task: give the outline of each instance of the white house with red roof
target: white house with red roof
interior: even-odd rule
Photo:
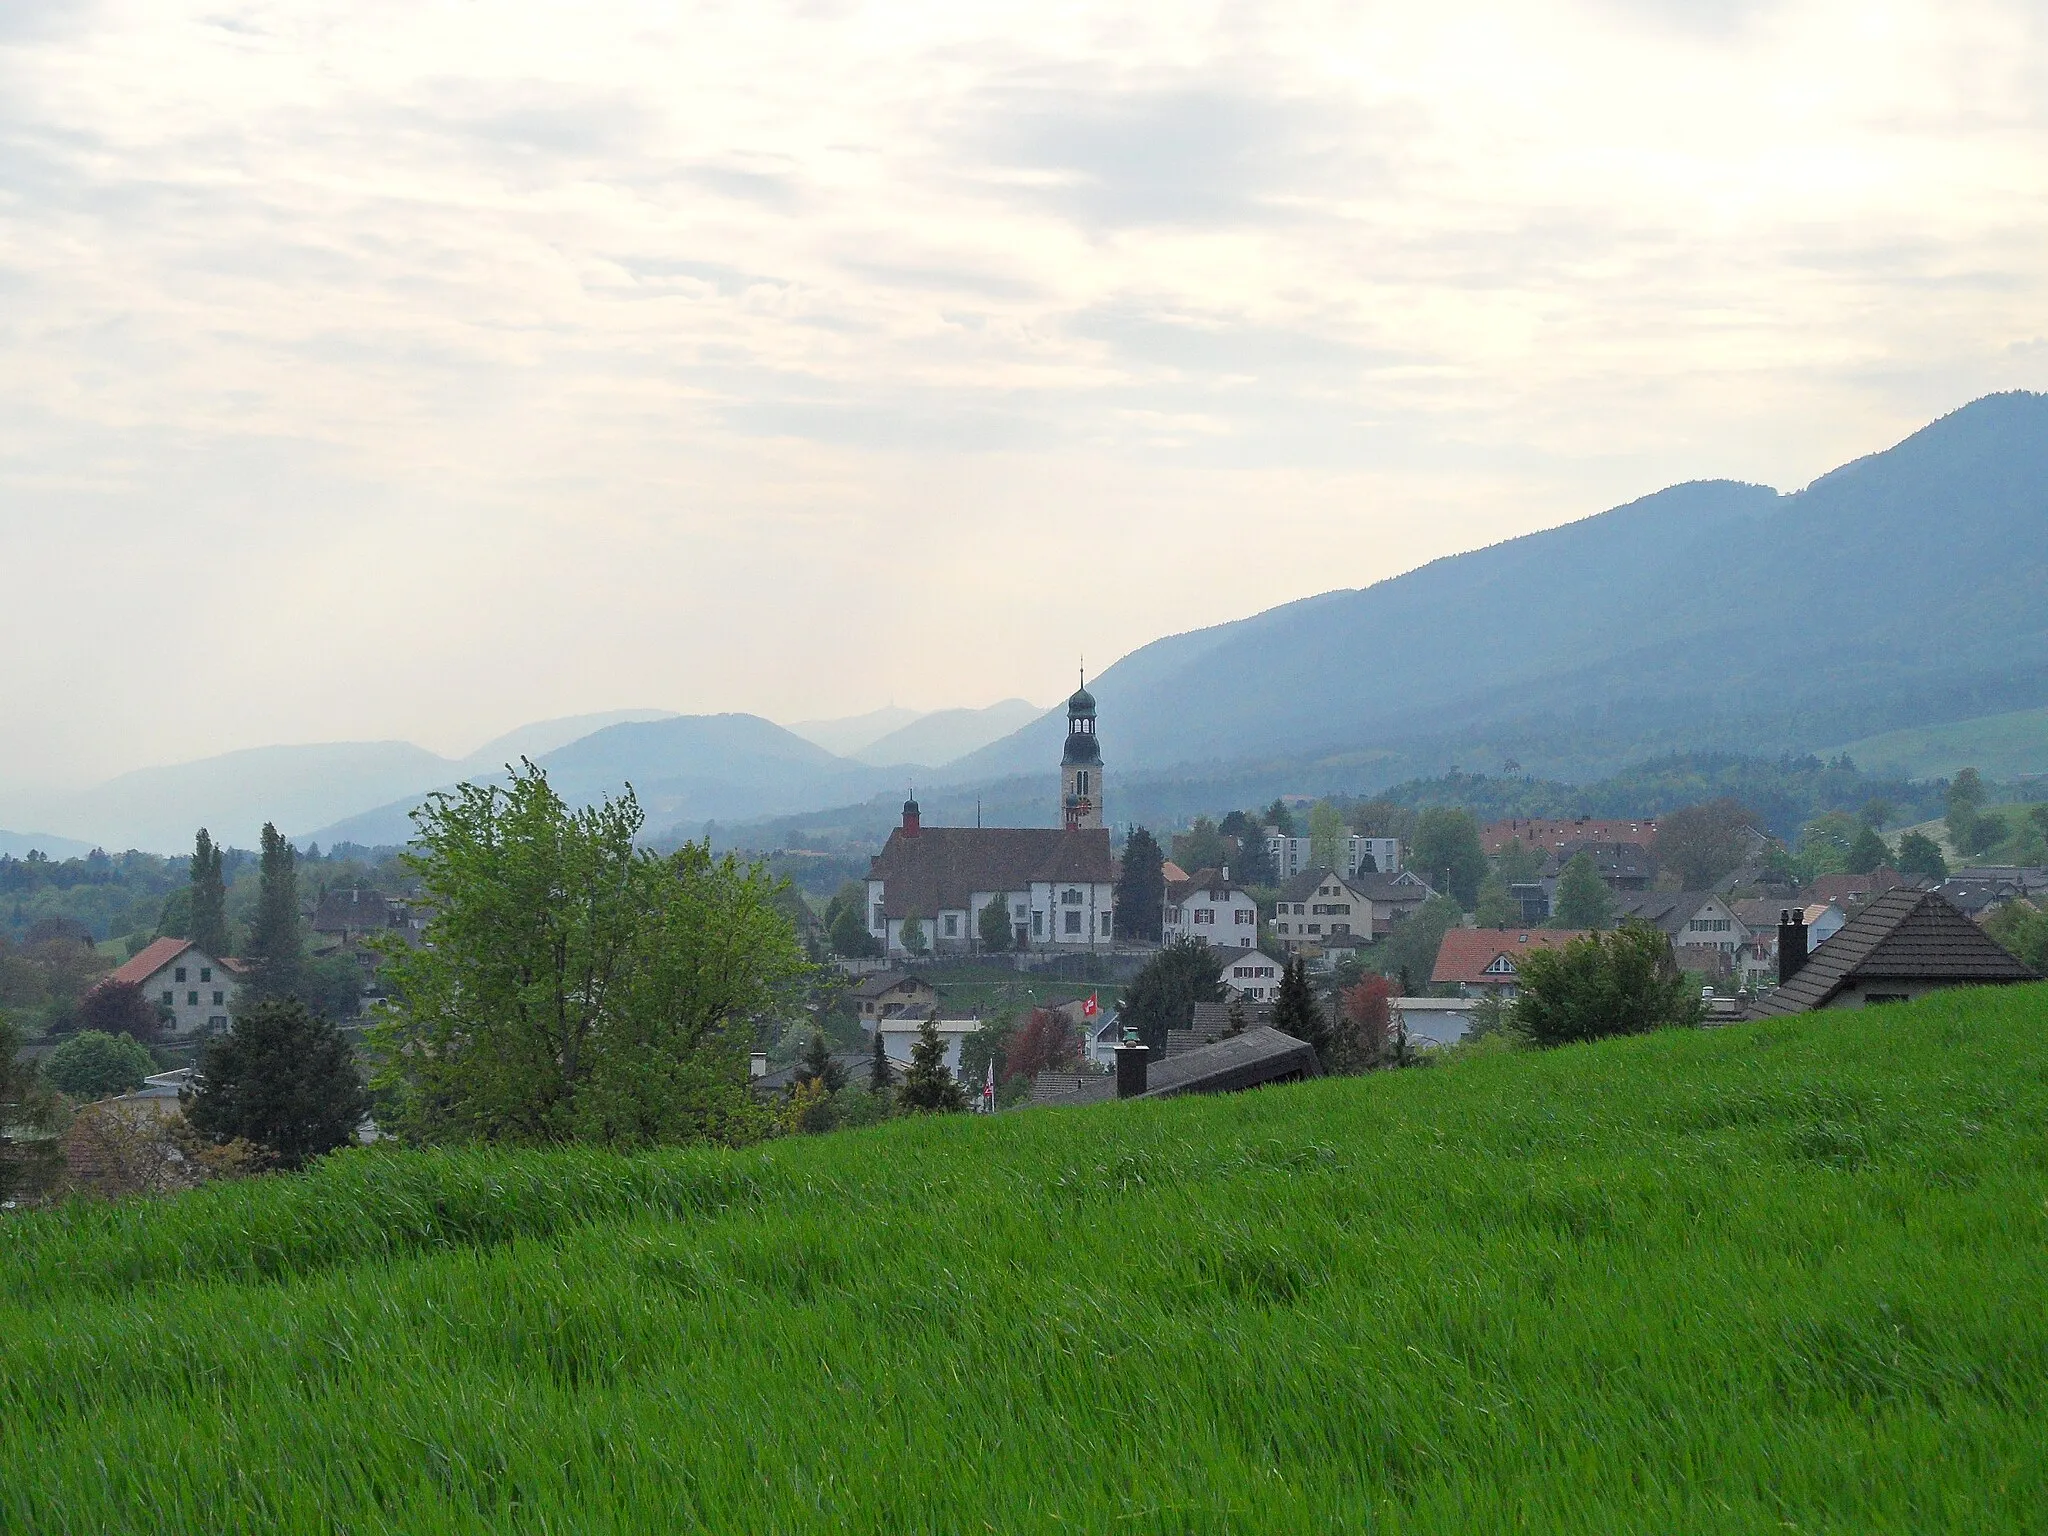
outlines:
[[[186,939],[158,938],[109,975],[103,983],[139,984],[145,998],[167,1016],[165,1034],[186,1036],[226,1030],[246,967],[239,961],[211,956]]]

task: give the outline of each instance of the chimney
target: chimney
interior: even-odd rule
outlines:
[[[913,838],[920,835],[921,826],[919,805],[914,796],[904,802],[902,816],[902,833],[907,838]]]
[[[1117,1097],[1123,1099],[1141,1096],[1146,1092],[1149,1048],[1138,1041],[1135,1028],[1126,1028],[1123,1041],[1115,1049]]]
[[[768,1069],[768,1055],[763,1052],[752,1052],[749,1058],[749,1080],[766,1077]]]
[[[1778,952],[1779,985],[1786,985],[1804,965],[1808,957],[1807,931],[1802,909],[1782,909],[1779,927]]]

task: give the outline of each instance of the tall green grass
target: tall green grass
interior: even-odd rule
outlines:
[[[728,1154],[349,1154],[300,1177],[216,1188],[167,1204],[73,1208],[0,1224],[0,1531],[356,1532],[995,1531],[2034,1531],[2048,1524],[2048,993],[2039,987],[1272,1090],[1233,1098],[918,1122]]]

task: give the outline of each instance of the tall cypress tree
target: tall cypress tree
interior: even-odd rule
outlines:
[[[1305,960],[1297,957],[1287,962],[1271,1015],[1271,1027],[1313,1046],[1326,1068],[1329,1064],[1334,1042],[1331,1018],[1308,979]]]
[[[1153,835],[1143,827],[1135,827],[1127,838],[1115,895],[1115,929],[1120,938],[1150,942],[1160,941],[1163,897],[1163,852]]]
[[[190,912],[188,934],[193,943],[209,956],[218,960],[228,953],[229,943],[221,849],[212,842],[207,828],[200,828],[196,835],[195,850],[190,862]]]
[[[296,997],[304,985],[304,959],[293,847],[271,823],[262,828],[259,901],[247,951],[252,971],[247,993],[249,1002]]]

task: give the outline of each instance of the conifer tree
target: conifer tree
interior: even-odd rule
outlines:
[[[1333,1033],[1330,1019],[1308,979],[1305,960],[1297,957],[1287,962],[1271,1015],[1271,1027],[1315,1048],[1319,1060],[1327,1065],[1333,1047]]]
[[[346,1041],[333,1024],[315,1017],[301,1002],[268,1000],[239,1014],[229,1032],[208,1042],[201,1066],[198,1090],[187,1109],[187,1119],[201,1134],[218,1143],[244,1139],[268,1150],[282,1167],[295,1168],[316,1157],[351,1143],[370,1102]]]
[[[202,828],[196,833],[195,850],[190,862],[190,903],[187,935],[199,949],[216,960],[229,952],[229,943],[221,850],[213,843],[207,829]]]
[[[1558,926],[1574,929],[1599,929],[1608,925],[1613,911],[1613,898],[1591,857],[1582,851],[1567,862],[1560,874],[1555,894],[1553,916]]]
[[[978,914],[979,935],[982,948],[986,953],[1002,953],[1009,949],[1012,937],[1010,916],[1007,896],[997,892]]]
[[[1860,830],[1848,856],[1848,873],[1869,874],[1889,863],[1893,855],[1885,841],[1873,828],[1866,824]]]
[[[1163,897],[1163,853],[1155,837],[1144,827],[1135,827],[1127,838],[1115,894],[1114,924],[1118,937],[1154,943],[1160,940]]]
[[[822,1029],[814,1031],[801,1061],[803,1072],[801,1080],[819,1081],[827,1094],[836,1093],[846,1086],[846,1070],[833,1059],[824,1033]]]
[[[1247,1027],[1247,1019],[1241,994],[1233,990],[1229,1002],[1225,1035],[1232,1036],[1241,1035]]]
[[[874,1031],[869,1084],[870,1091],[879,1094],[886,1092],[891,1085],[891,1072],[879,1023]]]
[[[247,948],[252,974],[244,996],[250,1003],[298,996],[304,981],[304,958],[293,847],[272,824],[266,822],[262,831],[259,901]]]
[[[914,1112],[937,1113],[962,1112],[968,1107],[962,1087],[945,1063],[945,1045],[938,1033],[934,1021],[928,1018],[922,1023],[898,1100],[901,1107]]]

